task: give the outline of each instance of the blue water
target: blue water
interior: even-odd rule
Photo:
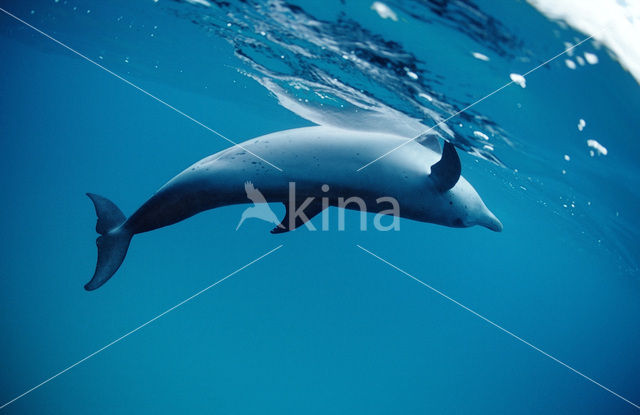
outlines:
[[[106,195],[129,215],[168,179],[199,159],[228,147],[229,143],[12,18],[0,12],[0,185],[3,209],[0,218],[0,406],[281,243],[283,248],[2,409],[6,414],[221,413],[225,414],[636,413],[637,409],[357,248],[363,246],[635,403],[640,403],[640,270],[639,226],[640,86],[601,45],[588,41],[574,51],[596,53],[599,63],[568,69],[562,57],[528,76],[526,89],[513,84],[435,130],[460,148],[464,174],[505,226],[501,234],[482,228],[454,229],[402,219],[400,232],[359,231],[357,213],[348,213],[346,231],[312,232],[304,229],[278,236],[269,234],[272,225],[253,219],[234,231],[245,205],[218,209],[135,238],[121,270],[97,292],[83,291],[95,267],[95,212],[84,192]],[[399,20],[382,19],[367,1],[217,2],[207,7],[182,1],[0,1],[0,6],[236,142],[275,131],[322,122],[380,130],[414,129],[417,121],[430,127],[509,81],[509,73],[523,73],[587,36],[546,18],[524,1],[388,1]],[[585,140],[594,138],[608,149],[607,156],[591,156]],[[476,60],[471,52],[485,53],[491,61]],[[576,127],[580,118],[587,121],[583,132]]]

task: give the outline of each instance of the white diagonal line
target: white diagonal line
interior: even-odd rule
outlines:
[[[129,85],[148,96],[198,125],[217,135],[228,142],[231,143],[276,169],[282,172],[282,169],[239,144],[180,110],[128,80],[119,75],[100,64],[46,33],[23,20],[4,9],[0,7],[0,10],[9,16],[22,23],[37,32],[82,58]]]
[[[360,171],[409,143],[430,132],[441,125],[478,104],[514,83],[514,81],[510,81],[497,89],[469,105],[458,111],[444,120],[431,127],[427,130],[412,138],[407,140],[375,159],[357,169],[357,171]],[[568,48],[523,74],[522,76],[525,77],[535,71],[582,44],[602,32],[604,29],[584,39],[578,43]]]
[[[82,363],[101,352],[124,339],[134,333],[186,303],[219,284],[232,276],[248,267],[281,248],[282,244],[273,249],[234,271],[223,278],[208,286],[149,320],[132,330],[78,361],[35,386],[0,406],[0,410],[51,381],[61,375]]]
[[[629,400],[598,382],[592,378],[588,376],[534,345],[508,330],[454,299],[393,264],[370,251],[360,245],[356,245],[358,248],[398,271],[431,290],[437,294],[476,316],[505,333],[561,365],[575,373],[636,408],[640,409],[639,405]]]

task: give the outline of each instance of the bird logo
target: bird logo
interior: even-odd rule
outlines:
[[[276,216],[267,203],[266,199],[260,191],[256,189],[252,182],[245,182],[244,187],[248,198],[253,202],[253,206],[246,208],[243,212],[240,220],[236,228],[237,231],[247,218],[256,218],[277,225],[277,227],[284,228]]]

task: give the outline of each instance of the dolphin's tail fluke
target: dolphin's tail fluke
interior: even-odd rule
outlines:
[[[125,221],[126,217],[114,203],[103,197],[95,194],[87,193],[87,194],[94,204],[98,218],[96,226],[96,231],[102,235],[97,238],[96,242],[98,249],[98,258],[94,276],[84,287],[88,291],[95,290],[104,284],[118,269],[122,263],[125,257],[132,237],[132,233],[121,226]]]

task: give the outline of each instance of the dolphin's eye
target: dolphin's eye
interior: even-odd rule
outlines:
[[[460,218],[456,218],[453,222],[453,225],[459,227],[463,227],[463,223],[461,219]]]

